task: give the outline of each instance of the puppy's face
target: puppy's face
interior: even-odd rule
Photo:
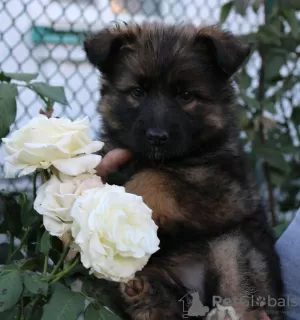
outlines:
[[[105,133],[120,146],[127,148],[140,155],[157,161],[183,156],[188,153],[200,152],[225,136],[233,120],[231,110],[233,91],[230,78],[236,71],[249,53],[249,48],[243,45],[234,37],[215,28],[207,28],[197,29],[191,26],[176,27],[151,24],[145,24],[141,26],[118,26],[113,29],[107,29],[85,40],[85,49],[89,60],[101,71],[102,81],[100,109],[103,119]]]

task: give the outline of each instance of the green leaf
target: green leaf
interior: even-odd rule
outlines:
[[[49,100],[57,102],[64,105],[68,105],[68,103],[65,94],[64,88],[59,86],[51,86],[47,84],[39,82],[35,82],[31,84],[30,84],[29,88],[36,92],[38,94],[49,99]]]
[[[37,78],[38,74],[39,73],[4,73],[6,77],[10,77],[9,78],[14,80],[26,82],[28,83],[33,80]]]
[[[282,34],[281,29],[281,24],[279,23],[275,23],[273,24],[269,24],[265,26],[264,27],[266,32],[273,36],[273,37],[277,37],[277,38],[281,37]]]
[[[265,100],[263,103],[264,109],[268,111],[273,114],[277,113],[276,112],[276,110],[275,103],[274,103],[269,100]]]
[[[250,117],[246,111],[244,110],[243,112],[239,112],[239,116],[238,119],[239,123],[239,127],[243,130],[246,130],[252,127],[253,127],[252,119]]]
[[[281,173],[277,171],[272,171],[271,169],[270,177],[271,181],[274,186],[279,187],[284,183],[285,179],[285,175],[284,175]]]
[[[277,27],[273,25],[263,25],[261,26],[260,26],[258,31],[256,35],[256,39],[260,42],[265,45],[274,45],[279,46],[281,45],[280,34],[281,34],[279,28],[278,30],[278,25]]]
[[[3,266],[1,266],[0,271],[1,269],[0,276],[1,277],[3,275],[7,274],[13,271],[20,271],[20,269],[17,263],[14,262],[14,263],[7,264]]]
[[[245,16],[247,7],[249,6],[249,1],[247,0],[241,0],[237,1],[235,0],[234,3],[236,12],[240,15],[243,16]]]
[[[239,83],[239,87],[242,89],[246,89],[249,88],[252,82],[252,79],[248,74],[245,69],[243,69],[238,76]]]
[[[271,166],[275,168],[284,172],[288,172],[289,170],[289,166],[287,162],[285,160],[280,151],[272,147],[265,145],[253,145],[253,150]]]
[[[22,193],[21,193],[19,197],[19,202],[21,209],[21,217],[22,223],[24,227],[28,227],[33,224],[39,219],[39,215],[33,210],[32,202],[30,201],[29,200],[26,194]]]
[[[279,149],[283,152],[281,153],[294,155],[298,153],[299,153],[300,150],[298,149],[300,148],[292,145],[285,145],[287,146],[283,146]]]
[[[51,237],[48,231],[45,231],[43,234],[42,238],[41,239],[40,248],[40,252],[41,252],[46,255],[48,254],[50,249],[51,249]]]
[[[252,8],[255,13],[257,14],[259,9],[261,8],[261,1],[259,0],[254,0],[254,3],[252,4]]]
[[[299,0],[277,0],[277,4],[279,7],[288,8],[292,7],[292,8],[296,10],[300,10],[300,4]]]
[[[245,94],[241,94],[241,97],[248,106],[252,109],[258,110],[260,109],[260,105],[257,99],[255,98],[250,97]]]
[[[21,273],[18,269],[12,269],[10,272],[6,271],[1,274],[0,279],[0,312],[2,312],[8,310],[14,306],[18,301],[21,295],[23,289]]]
[[[299,41],[291,36],[291,34],[287,34],[286,36],[281,39],[282,45],[282,49],[283,47],[286,51],[291,52],[295,51],[298,45],[299,45]]]
[[[230,1],[226,3],[222,6],[220,16],[220,22],[223,23],[225,22],[228,17],[233,6],[234,1]]]
[[[282,9],[282,14],[285,19],[288,23],[291,29],[291,32],[294,38],[297,38],[299,34],[299,30],[300,24],[297,18],[296,13],[293,9],[284,9],[283,11]]]
[[[8,82],[8,84],[11,80],[11,78],[7,77],[4,72],[0,72],[0,82]]]
[[[110,311],[103,307],[97,308],[91,303],[87,308],[85,312],[84,319],[87,320],[120,320],[122,319]]]
[[[2,320],[16,320],[19,318],[17,318],[19,311],[19,310],[18,306],[14,306],[14,307],[8,310],[1,313],[0,315]]]
[[[285,55],[279,54],[272,52],[270,52],[266,57],[265,73],[265,77],[267,81],[272,81],[273,77],[274,78],[279,76],[281,67],[285,64],[286,60],[286,59]]]
[[[278,128],[275,128],[273,132],[274,132],[273,136],[269,137],[269,141],[272,141],[272,138],[277,142],[279,143],[278,147],[279,147],[281,152],[283,152],[284,149],[289,150],[291,146],[292,148],[293,146],[293,140],[287,130],[284,134],[284,132]]]
[[[17,261],[17,263],[18,267],[22,270],[28,271],[28,270],[32,271],[37,269],[40,264],[41,264],[38,258],[39,257],[31,257]]]
[[[273,232],[274,232],[276,238],[280,238],[280,237],[284,232],[286,230],[290,223],[288,222],[284,222],[280,224],[273,228]]]
[[[73,320],[77,319],[79,315],[84,309],[84,303],[85,299],[83,295],[73,292],[61,284],[57,284],[55,287],[54,292],[48,304],[45,306],[43,315],[42,320]]]
[[[46,295],[48,291],[48,284],[45,282],[41,280],[41,276],[33,272],[28,271],[24,274],[23,278],[24,280],[24,284],[28,291],[35,294],[41,294]]]
[[[16,113],[16,96],[18,95],[18,91],[17,90],[16,85],[8,83],[0,83],[0,139],[1,139],[6,136],[9,132],[10,125],[15,121]]]

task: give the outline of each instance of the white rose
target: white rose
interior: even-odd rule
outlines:
[[[43,215],[43,223],[46,229],[51,235],[66,239],[70,239],[72,222],[73,220],[70,215],[71,209],[75,201],[85,190],[101,186],[103,185],[100,177],[90,174],[83,174],[75,177],[60,175],[60,181],[56,176],[52,175],[50,179],[37,190],[37,196],[34,203],[34,208],[39,214]]]
[[[121,282],[125,282],[133,278],[135,273],[143,268],[152,254],[159,249],[159,240],[157,236],[157,227],[152,218],[152,212],[143,201],[141,197],[125,192],[124,187],[105,185],[104,187],[91,189],[84,192],[75,202],[71,212],[71,215],[74,220],[72,227],[72,233],[75,243],[79,246],[81,253],[81,260],[84,266],[98,277]]]
[[[52,165],[64,174],[73,175],[77,175],[86,172],[92,173],[95,167],[99,164],[101,157],[92,153],[99,151],[103,147],[103,143],[99,141],[92,141],[89,135],[89,122],[88,118],[81,120],[72,121],[68,119],[60,118],[48,118],[43,115],[38,115],[29,121],[29,123],[22,128],[16,131],[9,137],[3,139],[5,149],[9,156],[5,160],[5,170],[6,178],[12,178],[16,176],[21,176],[32,173],[38,168],[47,169]]]

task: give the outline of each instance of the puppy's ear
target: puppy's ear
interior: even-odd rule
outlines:
[[[84,42],[84,49],[86,53],[88,60],[102,72],[104,73],[109,72],[111,66],[116,63],[116,59],[118,58],[119,54],[129,48],[131,44],[135,41],[135,35],[133,31],[128,29],[119,26],[109,29],[110,28],[105,29],[94,35],[89,36]]]
[[[250,45],[243,44],[234,36],[231,33],[222,31],[216,27],[206,27],[198,30],[195,41],[196,46],[203,45],[207,47],[209,51],[212,55],[216,62],[218,66],[226,75],[229,79],[240,68],[242,64],[250,54],[251,49]]]

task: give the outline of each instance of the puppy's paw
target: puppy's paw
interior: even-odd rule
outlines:
[[[234,308],[230,306],[224,306],[217,304],[217,307],[211,310],[208,315],[207,314],[206,320],[240,320],[240,318],[237,314]]]
[[[125,284],[121,284],[121,292],[125,300],[132,302],[142,299],[146,295],[150,292],[151,292],[150,288],[151,288],[149,283],[146,277],[135,277],[135,278],[131,280]]]

